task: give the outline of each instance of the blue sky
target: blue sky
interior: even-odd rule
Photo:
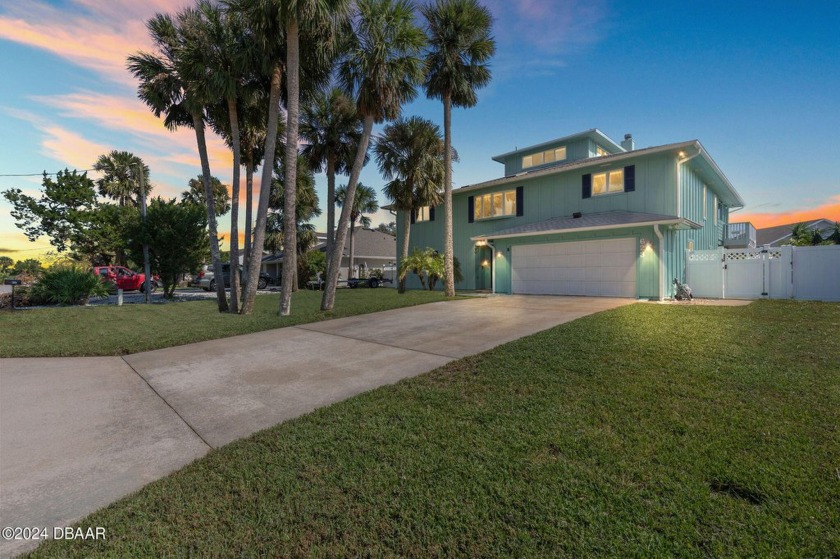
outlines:
[[[618,142],[629,131],[641,147],[699,138],[748,204],[742,213],[760,226],[819,216],[840,220],[840,48],[836,24],[840,19],[840,3],[726,2],[662,2],[486,0],[496,19],[494,31],[498,48],[493,63],[494,81],[481,92],[477,107],[453,112],[453,141],[461,160],[454,169],[456,187],[501,176],[501,165],[490,160],[493,155],[590,128],[598,128]],[[135,84],[124,68],[125,55],[149,45],[143,24],[155,11],[170,10],[185,1],[66,0],[54,2],[7,3],[0,6],[0,126],[3,130],[0,175],[90,167],[98,154],[115,149],[132,151],[149,162],[157,194],[176,197],[199,168],[191,131],[168,133],[135,97]],[[0,253],[18,259],[36,254],[48,244],[46,240],[31,244],[16,229],[7,204],[0,201]],[[229,157],[219,141],[211,142],[212,173],[229,181]],[[403,110],[442,123],[441,104],[420,98]],[[14,186],[36,193],[40,177],[0,177],[0,191]],[[362,181],[379,189],[383,183],[372,162],[363,172]],[[317,177],[322,201],[325,197],[325,177]],[[373,223],[391,220],[384,211]]]

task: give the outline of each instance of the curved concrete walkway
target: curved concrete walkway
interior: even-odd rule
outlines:
[[[371,389],[432,370],[448,362],[592,313],[635,302],[627,299],[521,296],[499,296],[430,304],[291,327],[119,357],[0,359],[0,526],[63,527],[206,454],[210,450],[289,419]],[[0,555],[6,556],[32,548],[37,542],[0,540]]]

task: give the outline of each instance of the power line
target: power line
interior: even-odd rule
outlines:
[[[61,171],[57,172],[53,172],[49,173],[45,172],[38,173],[24,174],[0,174],[0,177],[27,177],[48,175],[52,176],[65,171]],[[85,172],[94,171],[97,169],[84,169],[82,170],[74,169],[73,172]]]

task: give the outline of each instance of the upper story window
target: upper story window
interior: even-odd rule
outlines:
[[[423,206],[415,210],[415,223],[428,221],[432,220],[432,211],[430,206]]]
[[[624,173],[622,169],[602,173],[592,174],[592,195],[599,195],[624,191]]]
[[[596,145],[596,152],[595,156],[598,157],[609,155],[609,153],[605,149],[598,145]]]
[[[516,201],[516,190],[510,190],[508,191],[492,193],[474,197],[474,218],[477,220],[495,217],[514,216],[517,214]]]
[[[566,159],[566,147],[565,146],[558,148],[549,150],[542,152],[522,157],[522,165],[523,169],[564,160]]]

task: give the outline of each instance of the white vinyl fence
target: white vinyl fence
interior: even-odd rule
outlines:
[[[745,299],[770,298],[790,298],[808,300],[840,301],[840,244],[826,246],[804,247],[785,246],[750,249],[719,249],[703,251],[688,251],[686,261],[686,280],[694,295],[699,297]]]

